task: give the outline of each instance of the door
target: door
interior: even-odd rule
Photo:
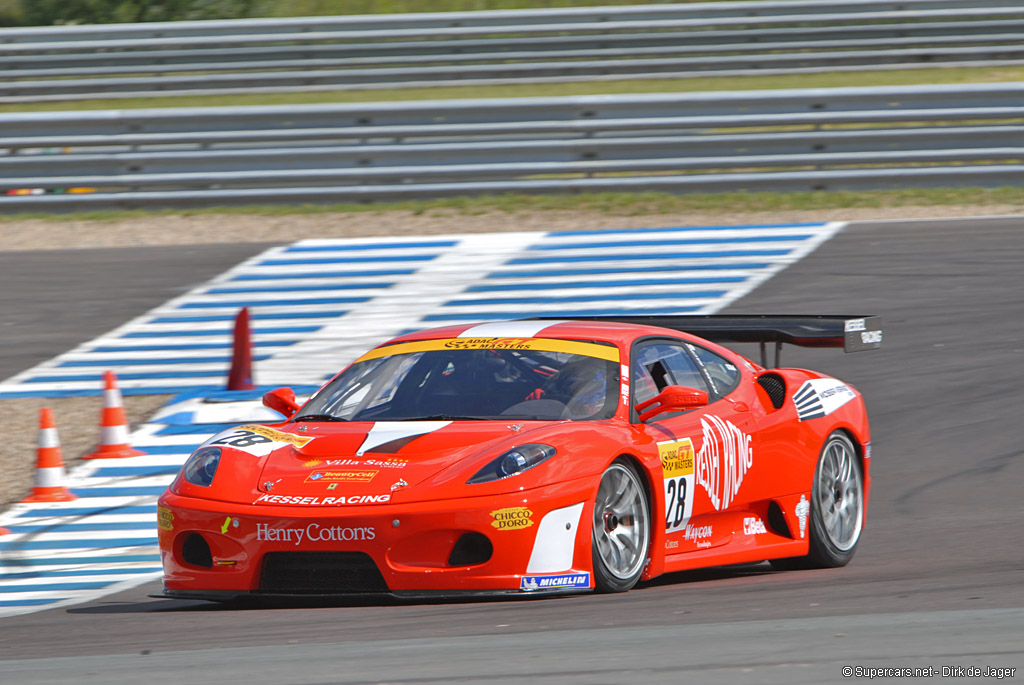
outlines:
[[[732,532],[732,525],[715,525],[729,512],[746,509],[743,483],[753,465],[755,430],[748,403],[737,397],[740,373],[731,362],[711,351],[680,340],[654,339],[635,344],[631,357],[632,406],[651,398],[669,384],[705,390],[710,398],[707,406],[687,411],[660,414],[637,426],[656,442],[661,460],[665,509],[663,522],[667,538],[666,545],[669,554],[708,548],[728,542]]]

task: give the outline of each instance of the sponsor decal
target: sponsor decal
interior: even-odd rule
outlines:
[[[203,445],[221,445],[230,447],[253,455],[262,457],[277,449],[286,445],[290,445],[299,448],[307,444],[314,437],[302,437],[258,425],[245,425],[218,433]]]
[[[872,443],[866,443],[864,449],[864,459],[871,459],[872,453]]]
[[[370,482],[380,471],[356,470],[319,470],[311,473],[306,477],[305,482],[321,482],[326,483],[349,482]]]
[[[338,485],[338,483],[331,483],[325,488],[329,491],[332,491],[336,489]]]
[[[678,540],[666,540],[665,547],[667,549],[677,549],[680,544]]]
[[[292,542],[297,546],[304,542],[332,542],[371,541],[375,539],[375,527],[323,526],[317,523],[310,523],[303,528],[283,528],[273,527],[267,523],[257,523],[257,541]]]
[[[630,387],[629,382],[630,375],[628,366],[623,363],[620,367],[620,372],[621,386],[620,388],[621,402],[623,406],[628,406],[629,402]]]
[[[753,450],[751,446],[751,436],[745,433],[729,421],[716,416],[701,417],[703,433],[703,442],[696,461],[696,481],[706,492],[715,510],[727,509],[738,493],[747,472],[753,465]]]
[[[800,535],[801,539],[805,538],[807,518],[810,510],[810,503],[802,493],[799,503],[795,506],[795,513],[799,520]]]
[[[691,351],[693,359],[695,359],[698,365],[703,372],[703,377],[709,382],[713,394],[717,394],[718,392],[717,384],[714,379],[713,375],[709,373],[701,355],[697,347],[691,344],[687,343],[687,347]]]
[[[302,437],[263,426],[257,425],[248,425],[239,427],[239,431],[243,429],[260,435],[276,442],[289,443],[301,448],[313,439],[312,437]]]
[[[687,526],[683,535],[684,539],[689,541],[698,542],[705,538],[710,538],[713,533],[713,526],[709,525],[702,525],[700,526]]]
[[[491,525],[498,530],[517,530],[527,528],[534,525],[532,518],[533,512],[529,509],[525,507],[507,507],[490,512],[492,519]]]
[[[686,438],[679,440],[661,442],[657,444],[663,474],[666,514],[666,532],[673,532],[685,528],[692,513],[694,478],[694,452],[691,439]]]
[[[845,384],[835,379],[814,379],[804,382],[792,397],[796,408],[799,420],[803,421],[828,415],[856,397],[855,392]]]
[[[358,459],[345,458],[341,459],[329,459],[322,461],[316,460],[312,463],[305,464],[306,466],[315,467],[322,465],[326,467],[370,467],[390,469],[401,469],[406,467],[409,463],[409,459],[391,458],[382,459],[372,458]]]
[[[374,349],[363,355],[358,361],[366,361],[387,356],[435,350],[464,349],[489,349],[530,350],[569,353],[593,357],[619,363],[619,351],[617,347],[586,342],[548,338],[504,337],[459,338],[415,341],[386,345]]]
[[[445,349],[532,349],[532,345],[535,341],[530,338],[461,338],[459,339],[451,339],[444,342]]]
[[[581,588],[590,588],[590,573],[570,573],[561,575],[529,576],[522,576],[520,590],[526,592],[541,590]]]
[[[306,506],[330,506],[387,503],[391,498],[390,494],[369,495],[337,496],[306,496],[274,495],[269,493],[260,495],[253,504],[272,504]]]
[[[158,509],[158,527],[163,530],[170,531],[174,529],[173,525],[174,515],[172,511],[166,507],[160,506]]]
[[[761,518],[757,517],[745,517],[743,520],[743,531],[745,535],[754,535],[767,533],[766,528]]]
[[[862,344],[881,344],[883,340],[883,333],[880,329],[875,331],[864,331],[860,333],[860,337]]]

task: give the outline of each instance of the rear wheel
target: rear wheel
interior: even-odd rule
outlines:
[[[630,589],[638,582],[647,561],[650,533],[649,505],[642,480],[634,467],[624,459],[618,459],[609,466],[602,475],[595,501],[593,515],[592,554],[596,589],[602,592],[622,592]]]
[[[852,441],[843,432],[835,431],[828,437],[820,455],[812,487],[809,517],[809,554],[802,558],[773,560],[771,565],[781,569],[800,567],[843,567],[852,559],[862,531],[864,512],[864,494],[862,469]]]
[[[845,566],[853,556],[863,527],[864,492],[861,466],[852,442],[845,434],[837,431],[830,435],[822,451],[816,472],[811,501],[810,540],[810,551],[809,558],[815,565],[827,567]]]

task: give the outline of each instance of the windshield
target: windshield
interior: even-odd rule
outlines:
[[[546,349],[510,349],[477,341],[477,346],[449,348],[453,340],[395,344],[393,354],[388,354],[390,347],[378,348],[351,366],[314,396],[292,420],[297,421],[376,421],[486,419],[497,420],[590,420],[610,418],[614,414],[619,395],[618,348],[572,341],[552,341],[540,347],[582,349],[605,357]]]

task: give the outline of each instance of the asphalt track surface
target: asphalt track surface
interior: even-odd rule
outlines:
[[[729,309],[733,313],[882,314],[886,339],[882,351],[848,355],[832,350],[784,350],[783,363],[819,369],[855,384],[867,398],[873,429],[873,488],[867,526],[855,559],[844,569],[774,572],[764,566],[672,574],[622,595],[444,603],[363,603],[349,606],[228,609],[212,604],[147,598],[159,585],[144,586],[88,604],[0,619],[0,683],[404,683],[808,683],[868,681],[866,669],[846,678],[842,669],[933,668],[932,681],[1004,667],[1007,683],[1024,678],[1024,550],[1022,546],[1024,463],[1020,435],[1024,348],[1024,219],[854,224]],[[249,255],[243,245],[217,256],[203,247],[204,265],[167,278],[148,295],[132,288],[142,310]],[[30,255],[66,274],[90,261],[90,251]],[[124,262],[157,263],[188,258],[187,250],[123,250]],[[80,316],[74,290],[64,302],[48,305],[54,318]],[[97,311],[94,328],[110,330],[130,313]],[[27,355],[14,372],[37,361]],[[115,275],[96,269],[115,288]],[[906,682],[907,678],[887,677],[874,682]]]

